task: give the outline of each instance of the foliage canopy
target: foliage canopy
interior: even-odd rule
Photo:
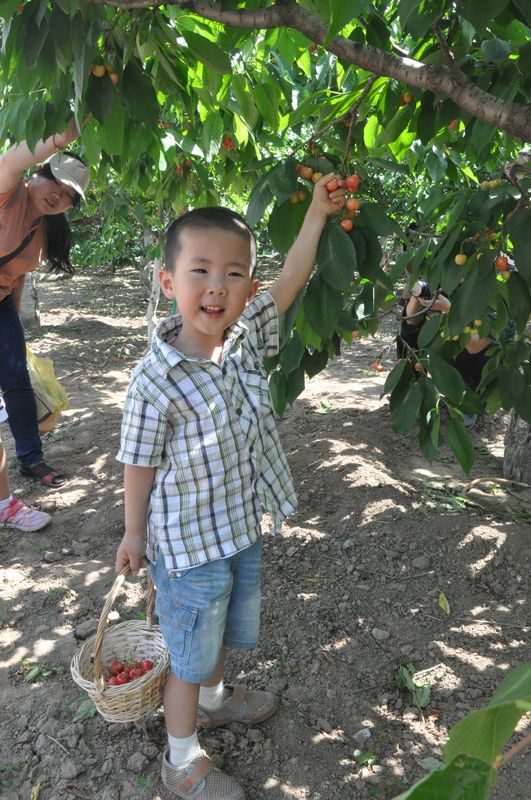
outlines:
[[[270,363],[272,395],[279,413],[303,390],[305,375],[314,375],[355,335],[375,334],[383,315],[392,313],[406,266],[413,281],[421,276],[453,297],[449,316],[434,316],[422,327],[421,352],[399,362],[386,379],[392,422],[398,432],[418,425],[420,446],[432,460],[442,439],[441,395],[450,411],[445,433],[465,472],[472,468],[473,448],[460,413],[514,408],[529,422],[531,418],[529,343],[524,335],[531,307],[531,222],[529,166],[519,152],[531,138],[531,7],[526,0],[387,0],[290,0],[208,3],[203,0],[148,1],[6,0],[0,3],[3,89],[0,124],[3,139],[35,141],[65,126],[73,109],[83,127],[81,145],[102,190],[97,202],[107,217],[124,219],[124,207],[142,225],[154,224],[159,208],[168,216],[192,205],[227,203],[245,210],[249,220],[282,254],[292,245],[309,200],[311,184],[298,176],[297,163],[318,171],[360,175],[360,209],[348,234],[333,220],[326,227],[319,250],[317,269],[306,291],[287,315],[282,353]],[[494,340],[481,385],[476,393],[466,387],[451,361],[469,341],[472,320],[480,321],[477,332]],[[498,254],[508,252],[517,265],[509,280],[494,268]],[[499,337],[511,317],[516,325],[516,340],[505,342]],[[456,265],[455,255],[466,256],[466,264]]]

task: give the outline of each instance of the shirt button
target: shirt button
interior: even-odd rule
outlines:
[[[254,365],[254,369],[259,370],[260,368],[260,364],[259,362],[255,362]]]
[[[253,453],[254,449],[254,445],[252,443],[249,447],[249,452],[252,453]]]
[[[242,414],[242,410],[241,408],[237,408],[235,413],[236,413],[237,416],[241,416]]]
[[[223,376],[225,376],[227,374],[227,370],[226,366],[223,366],[221,370]]]

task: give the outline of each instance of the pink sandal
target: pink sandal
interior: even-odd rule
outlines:
[[[5,527],[11,527],[26,532],[31,532],[39,530],[43,528],[51,522],[51,516],[45,512],[34,509],[24,503],[18,498],[14,496],[7,507],[0,511],[0,528]]]

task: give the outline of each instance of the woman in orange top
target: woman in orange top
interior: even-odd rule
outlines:
[[[39,481],[46,486],[60,486],[66,479],[45,463],[38,428],[35,398],[31,386],[26,363],[25,339],[18,312],[26,273],[35,270],[42,262],[49,261],[51,269],[73,272],[69,257],[71,237],[64,212],[70,207],[78,205],[89,183],[89,172],[83,162],[74,155],[61,151],[80,135],[73,119],[67,130],[36,143],[34,153],[24,141],[8,149],[0,159],[0,389],[3,395],[21,474]],[[28,180],[23,179],[23,172],[44,161]]]

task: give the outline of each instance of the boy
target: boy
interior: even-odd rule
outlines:
[[[275,284],[257,298],[255,238],[242,217],[224,208],[196,209],[175,220],[167,232],[165,267],[158,276],[166,298],[175,299],[180,314],[161,323],[153,334],[152,349],[133,372],[126,402],[118,460],[125,463],[125,533],[116,555],[116,571],[127,565],[136,573],[144,553],[144,532],[147,518],[150,571],[157,590],[156,610],[171,657],[171,672],[165,687],[164,708],[169,744],[163,758],[162,782],[183,800],[242,800],[245,796],[236,782],[216,768],[199,746],[196,724],[216,726],[236,720],[252,724],[266,719],[276,711],[277,700],[271,693],[223,686],[224,650],[229,647],[256,648],[259,623],[260,520],[262,507],[278,522],[296,507],[296,498],[278,436],[262,360],[278,351],[278,320],[305,285],[314,266],[319,239],[328,216],[337,212],[344,202],[344,183],[329,195],[325,185],[334,177],[328,174],[317,183],[303,225]]]

